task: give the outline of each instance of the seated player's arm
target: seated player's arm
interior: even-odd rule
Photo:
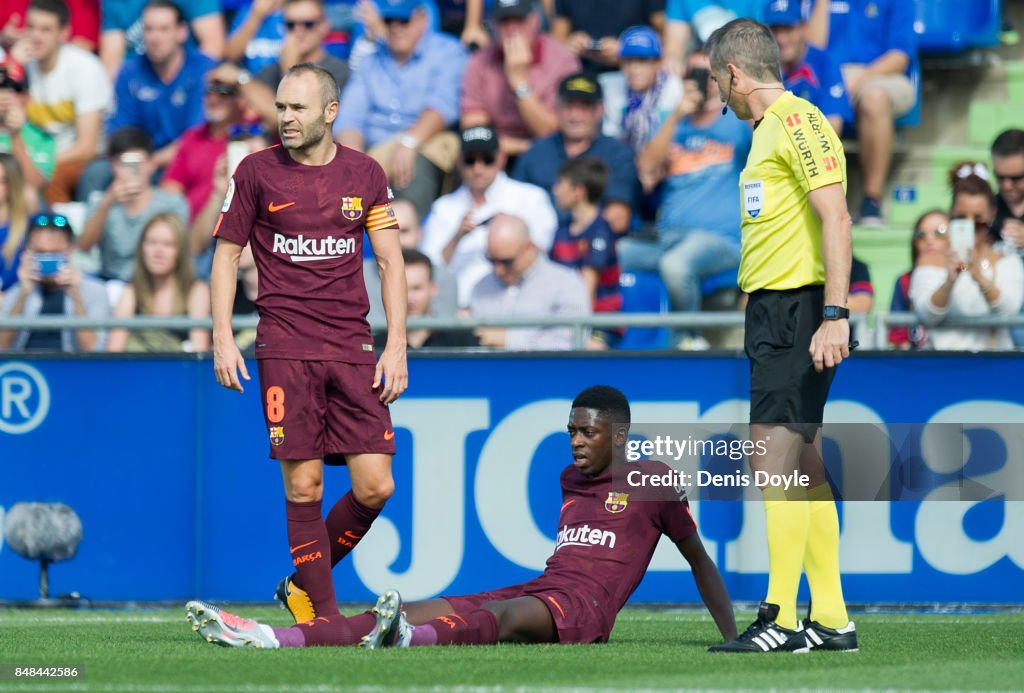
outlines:
[[[677,547],[690,566],[695,581],[702,598],[725,641],[730,641],[738,637],[731,601],[721,576],[715,564],[707,554],[698,534],[694,533],[677,543]]]

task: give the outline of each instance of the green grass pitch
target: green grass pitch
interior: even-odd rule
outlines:
[[[368,651],[352,648],[321,648],[267,651],[227,649],[207,644],[189,629],[182,608],[135,611],[0,610],[0,665],[78,665],[85,674],[80,680],[0,680],[0,691],[103,691],[113,693],[260,693],[276,691],[302,693],[405,688],[437,690],[560,689],[757,689],[1020,690],[1024,685],[1024,615],[856,614],[861,652],[754,655],[707,655],[705,648],[718,634],[706,612],[627,609],[620,615],[610,644],[598,646],[517,646]],[[288,625],[287,614],[276,608],[235,606],[237,613],[279,626]],[[742,629],[754,615],[747,611],[738,615]]]

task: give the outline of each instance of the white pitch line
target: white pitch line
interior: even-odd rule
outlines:
[[[523,693],[540,689],[556,693],[622,693],[620,688],[494,686],[410,686],[405,688],[390,686],[362,686],[356,687],[340,685],[291,685],[230,684],[218,685],[133,684],[100,684],[92,685],[85,682],[57,684],[25,682],[12,687],[0,683],[0,691],[48,691],[78,693],[275,693],[285,689],[292,693],[377,693],[398,688],[402,690],[426,693]],[[822,689],[714,689],[645,688],[630,690],[634,693],[653,693],[669,690],[681,693],[708,693],[727,690],[742,693],[779,693],[784,690],[788,693],[816,693]],[[829,689],[835,693],[911,693],[922,689]],[[931,691],[931,693],[981,693],[968,690],[949,689],[944,691]]]

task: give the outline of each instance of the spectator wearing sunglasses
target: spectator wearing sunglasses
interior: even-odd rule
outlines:
[[[243,142],[243,151],[250,152],[267,146],[268,142],[259,123],[242,123],[248,105],[241,87],[236,81],[237,67],[224,63],[208,73],[204,99],[204,123],[187,130],[181,139],[181,147],[162,177],[161,189],[185,195],[189,204],[190,238],[191,253],[196,257],[196,274],[200,277],[208,280],[212,254],[212,233],[226,193],[230,175],[227,151],[229,139]],[[233,159],[230,163],[237,166],[238,161]]]
[[[254,81],[267,89],[251,94],[246,94],[263,120],[276,125],[276,111],[274,105],[277,87],[286,71],[298,63],[312,63],[329,71],[342,90],[350,77],[349,67],[345,62],[327,53],[322,44],[330,31],[330,24],[326,17],[322,0],[285,0],[282,13],[284,37],[277,61],[262,68],[255,76]]]
[[[910,283],[913,269],[922,257],[944,257],[949,249],[948,227],[949,217],[947,213],[941,210],[931,210],[921,215],[915,223],[911,244],[912,269],[897,278],[894,288],[890,308],[890,312],[913,312],[913,307],[910,298]],[[889,329],[889,344],[901,350],[915,350],[924,348],[927,342],[927,329],[922,325],[907,327],[895,327]]]
[[[59,315],[102,319],[110,316],[111,311],[103,284],[81,273],[73,263],[74,238],[70,224],[64,216],[41,214],[29,219],[26,246],[18,271],[18,284],[4,294],[0,315],[7,317],[34,317],[42,315]],[[68,330],[54,331],[32,330],[0,331],[0,350],[25,351],[80,352],[104,351],[106,334],[96,330]]]
[[[591,314],[590,298],[579,272],[553,262],[533,244],[525,220],[512,214],[497,214],[489,224],[486,253],[493,270],[479,282],[473,290],[470,302],[470,313],[477,318],[511,317],[576,316]],[[568,327],[531,327],[527,328],[478,328],[477,333],[482,346],[519,351],[554,350],[568,350],[573,348],[572,329]]]
[[[425,225],[421,248],[437,268],[445,268],[455,275],[458,283],[460,307],[468,305],[471,293],[477,282],[492,271],[486,258],[487,222],[499,213],[517,214],[525,222],[533,244],[546,254],[550,249],[557,225],[557,216],[546,191],[534,185],[513,180],[502,171],[507,157],[502,150],[497,132],[489,126],[475,126],[462,131],[459,168],[463,182],[459,188],[434,202]]]
[[[992,147],[992,155],[993,169],[998,188],[996,217],[992,226],[993,230],[1007,246],[1015,248],[1018,254],[1024,255],[1024,129],[1011,129],[1000,133],[994,141]],[[1010,331],[1016,347],[1024,347],[1024,328],[1017,328]]]
[[[1024,129],[1009,129],[999,134],[993,143],[991,151],[994,173],[998,187],[996,219],[993,224],[993,229],[1007,244],[1012,246],[1020,252],[1024,252]]]
[[[460,152],[457,137],[448,130],[458,119],[460,86],[467,57],[466,49],[453,37],[430,30],[427,12],[421,0],[378,0],[379,11],[386,27],[386,44],[361,59],[342,95],[339,113],[334,125],[334,135],[341,144],[367,153],[381,164],[398,198],[410,199],[422,216],[438,196],[444,176],[453,171]]]
[[[939,350],[977,351],[1012,348],[1013,344],[1009,330],[1005,328],[942,328],[942,323],[947,316],[1005,316],[1018,314],[1024,299],[1024,264],[1015,252],[1005,252],[990,229],[996,213],[996,199],[987,181],[987,169],[981,164],[954,165],[951,175],[953,198],[950,226],[960,221],[970,222],[974,228],[974,246],[963,255],[952,247],[953,231],[950,232],[950,246],[945,253],[923,257],[912,273],[910,285],[910,299],[923,324],[929,327],[928,343],[930,347]]]

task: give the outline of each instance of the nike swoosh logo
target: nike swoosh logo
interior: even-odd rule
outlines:
[[[292,548],[290,548],[290,553],[294,554],[295,552],[313,544],[318,540],[314,540]]]
[[[563,511],[570,505],[575,502],[575,499],[570,499],[561,506],[561,511]]]
[[[352,539],[361,539],[363,535],[358,535],[346,530],[344,533],[345,536]]]
[[[291,206],[297,204],[294,202],[290,202],[278,205],[272,202],[268,204],[268,210],[270,213],[274,213]]]
[[[384,438],[385,440],[389,440],[393,439],[395,435],[393,431],[389,431],[384,433]]]

